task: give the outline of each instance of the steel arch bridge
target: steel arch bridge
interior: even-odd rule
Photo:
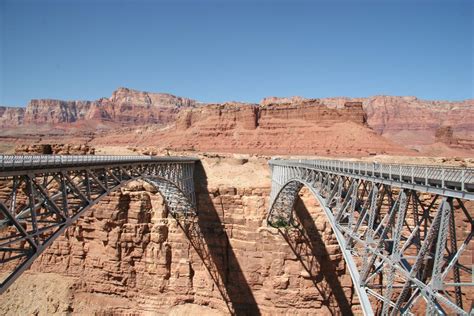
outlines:
[[[431,315],[438,314],[442,315],[451,314],[467,315],[472,312],[474,295],[474,279],[472,274],[474,250],[472,240],[474,229],[474,169],[411,165],[378,164],[355,161],[327,160],[273,160],[269,162],[272,172],[272,184],[269,213],[267,219],[269,225],[282,229],[290,229],[296,223],[293,213],[293,208],[301,189],[306,186],[317,199],[325,213],[337,239],[365,315],[379,314],[386,315],[424,313]]]
[[[26,156],[6,156],[0,156],[0,263],[3,275],[0,285],[0,294],[4,292],[33,262],[46,248],[86,211],[110,193],[131,181],[140,179],[153,185],[161,193],[169,211],[174,217],[195,216],[194,168],[197,158],[133,156],[64,156],[48,155]]]

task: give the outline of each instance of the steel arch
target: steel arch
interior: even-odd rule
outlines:
[[[453,313],[467,315],[466,309],[472,292],[472,267],[464,265],[461,259],[469,256],[469,246],[473,233],[472,209],[459,196],[471,198],[472,191],[433,189],[441,192],[433,195],[407,187],[402,182],[392,181],[388,184],[386,179],[374,177],[364,178],[357,172],[353,175],[347,170],[326,170],[312,161],[280,161],[269,161],[272,168],[272,187],[270,205],[267,223],[274,227],[291,227],[293,206],[300,190],[306,186],[317,199],[325,213],[335,234],[348,268],[365,314],[409,314],[423,310],[430,314],[444,314]],[[472,181],[461,186],[472,188]],[[467,223],[460,228],[459,220]],[[462,175],[473,171],[465,170]],[[431,196],[426,203],[426,195]]]
[[[267,221],[271,226],[276,227],[283,226],[287,223],[292,222],[292,216],[293,212],[284,212],[286,216],[282,217],[280,212],[277,216],[274,211],[282,206],[286,209],[292,209],[295,203],[299,193],[303,187],[307,187],[316,198],[323,209],[336,236],[336,238],[341,249],[345,261],[348,267],[353,281],[359,279],[359,274],[352,256],[346,249],[344,239],[340,231],[336,229],[335,220],[333,214],[327,206],[324,199],[315,189],[311,184],[303,180],[294,178],[289,180],[280,190],[277,194],[271,206]],[[370,302],[366,293],[353,283],[365,314],[369,314],[373,311],[365,306],[370,306]]]
[[[27,168],[22,169],[0,171],[0,180],[9,193],[0,195],[0,262],[3,270],[9,270],[0,284],[0,293],[6,290],[33,262],[48,246],[81,216],[105,197],[132,181],[142,180],[154,186],[162,196],[169,212],[175,217],[191,216],[196,214],[195,204],[193,171],[195,159],[181,160],[161,159],[136,159],[132,162],[126,159],[120,162],[120,157],[114,157],[112,164],[108,162],[99,164],[95,161],[90,161],[76,167],[60,165],[48,166],[34,166],[34,171]]]

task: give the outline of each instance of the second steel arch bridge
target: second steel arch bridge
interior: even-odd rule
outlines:
[[[385,315],[410,314],[424,312],[428,315],[469,314],[472,308],[473,288],[472,260],[474,181],[474,170],[470,168],[455,168],[430,166],[382,164],[353,161],[323,160],[275,160],[270,161],[272,172],[272,185],[268,223],[275,227],[291,227],[293,220],[293,207],[302,188],[307,187],[316,198],[324,211],[335,234],[350,273],[363,310],[365,315],[378,314]]]

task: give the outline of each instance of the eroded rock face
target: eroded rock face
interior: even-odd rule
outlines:
[[[14,126],[18,126],[23,124],[25,110],[24,108],[16,107],[8,107],[0,106],[0,127]]]
[[[199,219],[191,221],[176,220],[168,217],[160,195],[153,194],[154,188],[135,182],[105,200],[83,217],[37,259],[29,274],[50,273],[67,276],[69,284],[72,278],[75,285],[69,285],[69,302],[64,304],[70,312],[86,314],[103,313],[154,313],[163,314],[186,310],[189,304],[205,306],[217,314],[235,313],[253,315],[259,312],[264,315],[287,314],[303,315],[358,310],[358,304],[351,280],[324,214],[303,191],[304,208],[299,211],[305,223],[311,223],[306,237],[295,232],[266,228],[265,221],[269,188],[243,188],[223,187],[206,190],[198,187]],[[0,297],[3,307],[14,295],[12,287],[9,295]],[[306,251],[304,258],[291,249],[296,244]],[[54,287],[49,291],[47,295],[54,295]]]
[[[454,136],[454,132],[452,126],[442,126],[437,128],[435,134],[435,142],[439,143],[443,143],[453,148],[457,148],[473,150],[474,148],[474,138],[466,138],[458,137]]]
[[[51,123],[49,124],[64,123],[72,123],[87,118],[89,112],[93,104],[91,101],[66,101],[47,99],[41,99],[37,100],[35,99],[30,101],[26,108],[25,113],[24,123],[33,125],[38,124]]]
[[[460,140],[454,148],[471,150],[474,139],[474,99],[456,102],[422,100],[412,97],[377,96],[366,98],[347,98],[343,97],[316,99],[308,99],[298,96],[285,98],[271,97],[263,99],[259,104],[250,104],[231,102],[220,104],[202,104],[190,99],[178,97],[169,94],[144,92],[120,87],[108,98],[88,101],[32,100],[25,109],[0,107],[0,127],[23,126],[47,126],[69,131],[73,134],[81,131],[114,130],[102,141],[118,144],[136,140],[144,145],[157,145],[158,139],[163,139],[167,147],[219,151],[237,151],[277,154],[359,155],[376,154],[408,154],[406,147],[417,150],[422,146],[436,143],[436,130],[444,126],[452,126],[453,137]],[[144,125],[155,130],[141,132],[140,136],[134,135],[135,130],[127,130]],[[155,133],[157,129],[166,128],[165,132]],[[123,131],[117,132],[117,127],[124,127]],[[47,129],[44,136],[49,136]]]
[[[210,104],[198,108],[185,110],[181,112],[176,121],[176,130],[185,130],[189,128],[197,128],[205,133],[207,132],[224,133],[231,130],[237,129],[254,130],[258,125],[259,107],[254,104],[234,103],[226,103],[222,104]]]
[[[290,97],[267,97],[261,100],[260,105],[265,106],[269,105],[282,104],[286,104],[290,103],[295,104],[300,103],[307,100],[308,99],[298,96],[294,96]],[[318,99],[314,99],[312,100],[316,100]]]
[[[463,149],[471,150],[474,139],[474,99],[456,102],[444,101],[432,101],[419,99],[415,97],[381,96],[374,96],[366,98],[351,98],[343,97],[316,99],[307,99],[299,97],[283,98],[267,98],[261,101],[261,105],[278,104],[295,104],[316,100],[330,108],[340,109],[346,106],[357,106],[361,103],[366,117],[368,126],[379,134],[390,140],[394,141],[405,146],[431,144],[437,141],[435,134],[437,130],[446,126],[451,126],[453,137],[459,139],[453,147]]]
[[[186,98],[178,97],[170,94],[164,93],[153,93],[140,91],[121,87],[114,91],[110,99],[109,100],[114,103],[121,104],[134,104],[138,106],[156,106],[174,108],[188,107],[192,107],[196,105],[196,101]]]
[[[290,101],[292,102],[284,102],[281,100],[275,103],[269,103],[267,100],[259,111],[259,126],[272,128],[272,121],[281,124],[283,128],[286,121],[298,120],[302,120],[306,122],[311,122],[323,126],[330,126],[336,123],[347,122],[352,122],[362,125],[366,123],[366,118],[362,107],[362,103],[352,102],[347,102],[341,107],[334,107],[321,103],[319,99],[311,99],[301,100],[297,98]]]
[[[66,144],[37,144],[35,145],[20,145],[16,146],[15,151],[16,154],[29,154],[33,155],[42,154],[69,155],[91,155],[95,154],[95,148],[85,144],[76,145]]]
[[[328,106],[316,99],[301,100],[297,99],[299,103],[289,103],[284,100],[271,99],[266,101],[264,105],[229,103],[213,105],[205,105],[195,108],[181,111],[176,122],[174,129],[143,133],[140,137],[140,143],[175,149],[191,149],[203,151],[244,152],[263,154],[289,153],[294,154],[342,155],[362,156],[371,153],[398,153],[407,154],[408,150],[394,144],[378,135],[367,126],[366,117],[361,102],[347,102],[340,107]],[[107,137],[94,140],[99,144],[109,141]],[[111,142],[119,140],[115,138]]]
[[[369,98],[364,101],[364,108],[367,113],[369,125],[377,131],[383,133],[394,132],[404,130],[427,130],[434,134],[435,130],[443,125],[452,126],[455,132],[474,134],[474,127],[472,123],[474,120],[474,100],[468,100],[460,102],[435,101],[421,100],[414,97],[401,97],[377,96]]]
[[[343,103],[349,101],[355,101],[362,102],[364,110],[367,116],[368,125],[377,132],[390,138],[401,141],[407,141],[410,143],[431,143],[434,141],[436,130],[443,126],[452,126],[453,132],[460,137],[465,138],[474,138],[474,103],[473,99],[458,102],[442,101],[432,101],[419,99],[415,97],[375,96],[367,98],[332,98],[322,99],[324,103],[339,106]]]
[[[155,124],[166,124],[174,121],[177,114],[181,108],[192,107],[196,106],[196,101],[189,99],[174,96],[170,94],[145,92],[124,88],[120,88],[113,93],[111,98],[98,100],[99,105],[97,109],[103,111],[98,115],[103,116],[104,110],[108,120],[128,125]]]
[[[190,99],[178,97],[168,94],[143,92],[125,88],[120,88],[113,92],[111,98],[103,98],[96,101],[66,101],[50,99],[37,99],[31,100],[25,109],[0,107],[0,126],[16,126],[24,124],[32,125],[39,124],[52,124],[73,123],[87,120],[90,121],[111,122],[123,125],[136,125],[152,123],[157,124],[165,124],[173,121],[180,108],[195,106],[196,102]]]

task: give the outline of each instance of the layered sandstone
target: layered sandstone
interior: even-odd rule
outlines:
[[[18,126],[23,124],[25,110],[24,108],[16,107],[8,107],[0,106],[0,127],[14,126]]]
[[[348,102],[340,107],[328,106],[316,99],[309,99],[296,104],[289,102],[268,102],[263,105],[235,103],[212,104],[184,110],[180,112],[173,127],[162,129],[145,129],[133,133],[122,133],[105,134],[94,139],[93,144],[120,143],[135,145],[151,145],[178,150],[183,149],[205,151],[240,152],[262,154],[305,154],[359,156],[379,153],[389,153],[408,154],[409,151],[385,139],[370,129],[366,123],[366,117],[361,103]]]
[[[58,124],[67,124],[85,121],[91,121],[108,122],[123,125],[166,124],[174,120],[176,115],[181,108],[195,106],[196,102],[190,99],[178,97],[168,94],[143,92],[125,88],[120,88],[114,92],[110,98],[104,98],[94,101],[66,101],[50,99],[35,99],[30,101],[25,109],[0,107],[0,126],[36,125],[49,124],[53,125]]]
[[[76,145],[68,144],[38,144],[34,145],[20,145],[16,146],[15,150],[15,154],[40,155],[44,154],[67,155],[91,155],[95,154],[95,148],[85,144]]]
[[[364,101],[364,108],[367,114],[369,125],[377,131],[384,134],[410,130],[411,131],[428,131],[433,135],[437,128],[446,125],[452,126],[454,132],[464,135],[474,135],[474,129],[474,100],[468,100],[460,102],[436,101],[421,100],[415,97],[400,97],[379,96],[370,98]]]
[[[447,145],[456,149],[471,151],[474,140],[474,99],[456,102],[423,100],[413,97],[381,96],[375,96],[366,98],[351,98],[343,97],[316,99],[306,99],[301,97],[281,98],[272,97],[263,99],[260,104],[264,106],[271,104],[299,104],[313,100],[317,100],[330,108],[340,109],[349,104],[362,104],[363,110],[366,116],[368,126],[382,136],[406,147],[420,149],[420,145],[430,145],[438,142],[435,135],[437,130],[446,126],[452,126],[454,141],[441,142],[445,145],[438,146],[438,150]],[[452,150],[445,150],[446,154],[451,154]]]
[[[293,98],[287,102],[282,102],[282,99],[270,104],[269,99],[264,99],[262,106],[259,110],[259,116],[258,125],[264,127],[271,128],[278,124],[284,125],[289,121],[301,120],[324,126],[330,126],[337,123],[346,122],[353,122],[362,125],[366,124],[366,118],[362,107],[362,103],[354,102],[346,102],[342,107],[331,107],[317,99],[303,99]]]
[[[379,96],[365,98],[330,98],[322,99],[323,102],[329,105],[340,106],[348,101],[362,102],[364,110],[367,116],[367,121],[369,126],[380,134],[400,142],[408,142],[409,144],[426,143],[431,143],[434,141],[436,130],[443,126],[452,126],[454,134],[463,138],[474,138],[474,99],[456,102],[446,101],[436,101],[424,100],[413,97]]]
[[[170,94],[160,93],[153,93],[145,92],[124,88],[120,88],[113,93],[111,98],[99,100],[99,108],[105,111],[108,120],[119,123],[129,125],[158,124],[166,124],[174,121],[177,114],[181,108],[192,107],[196,106],[196,101],[189,99],[175,96]]]
[[[254,104],[236,103],[232,103],[214,104],[204,105],[198,108],[183,110],[178,116],[176,122],[176,130],[186,130],[190,128],[194,128],[207,132],[215,131],[217,133],[221,132],[224,133],[230,130],[238,129],[251,130],[255,129],[258,125],[259,111],[259,107]]]
[[[24,123],[32,125],[49,123],[53,124],[58,123],[72,123],[86,118],[93,104],[91,101],[66,101],[47,99],[38,99],[40,100],[32,99],[26,107],[25,114]]]
[[[474,150],[474,138],[466,138],[458,137],[454,136],[454,132],[452,126],[442,126],[437,129],[435,133],[435,142],[447,144],[449,146],[454,148],[458,148]]]
[[[203,104],[190,99],[178,97],[169,94],[144,92],[120,87],[108,98],[88,101],[32,100],[25,109],[0,107],[0,128],[13,127],[4,133],[7,141],[19,142],[28,135],[32,142],[39,129],[43,135],[37,142],[74,142],[75,137],[83,140],[84,131],[91,133],[87,141],[97,137],[96,144],[112,144],[159,145],[180,149],[260,153],[269,154],[313,154],[361,156],[372,154],[408,154],[412,149],[427,154],[470,155],[474,138],[474,100],[455,102],[423,100],[411,97],[377,96],[366,98],[338,98],[308,99],[301,97],[280,98],[276,97],[265,98],[258,104],[250,104],[231,102],[220,104]],[[454,142],[437,142],[436,131],[445,126],[452,126]],[[15,139],[15,133],[22,134]],[[22,128],[15,131],[14,126]]]

